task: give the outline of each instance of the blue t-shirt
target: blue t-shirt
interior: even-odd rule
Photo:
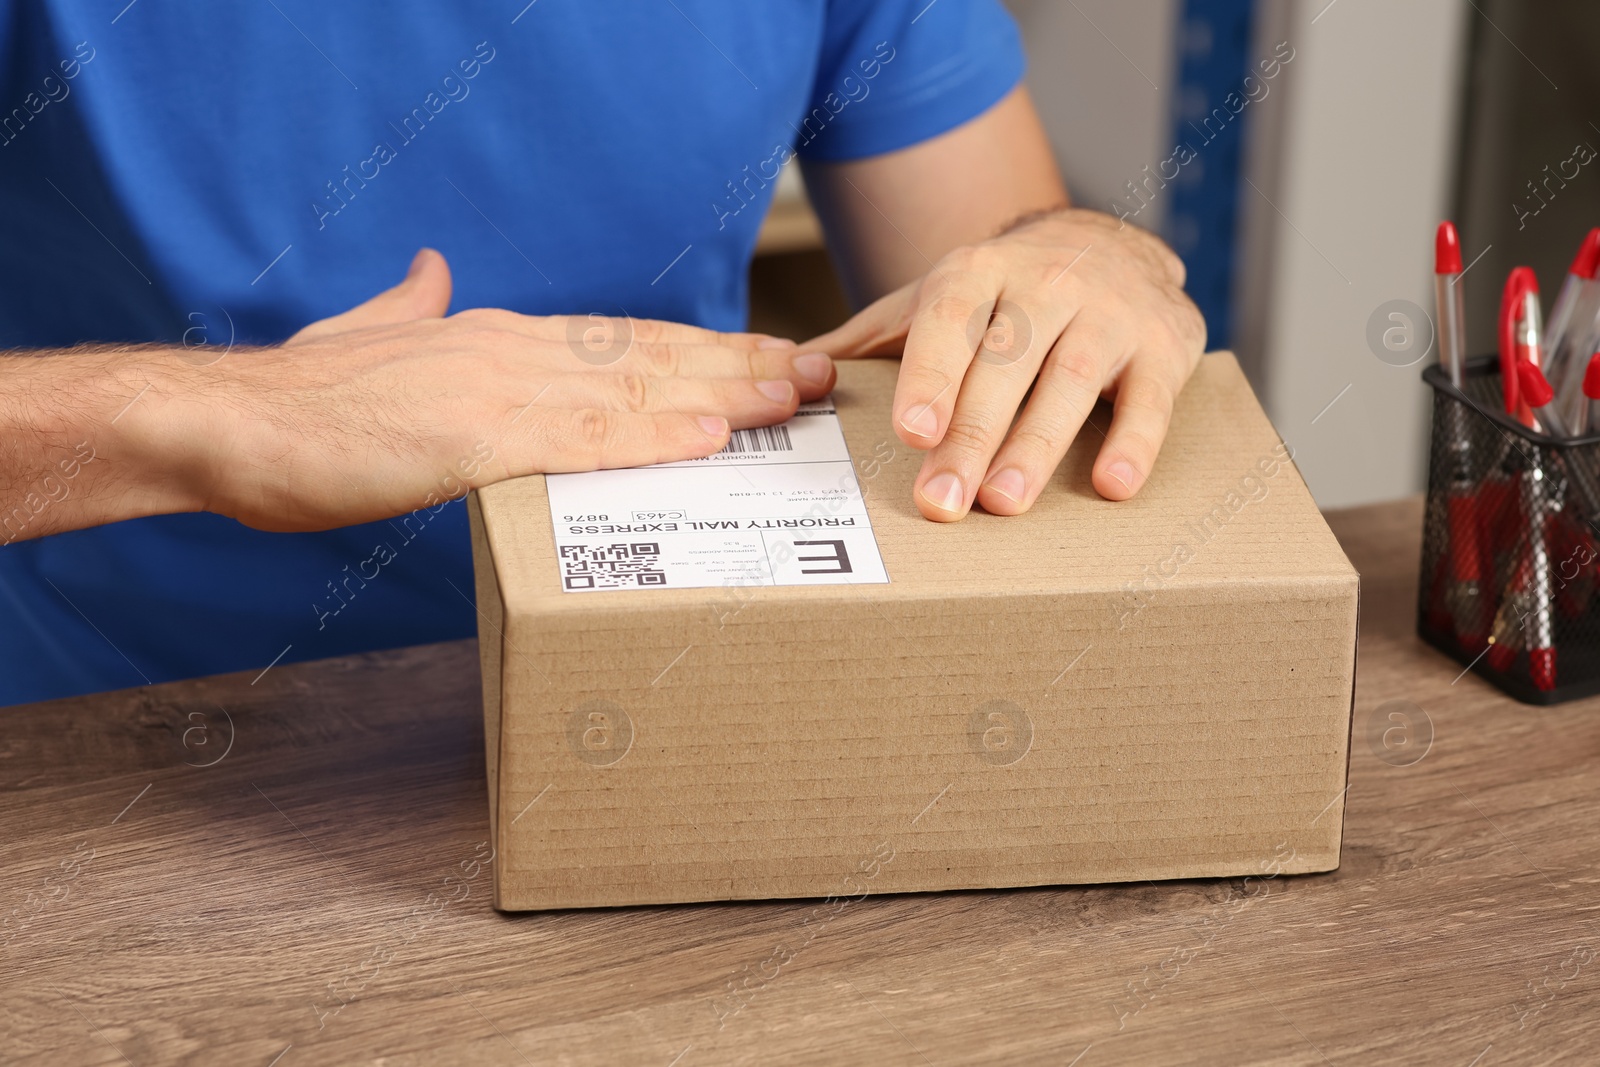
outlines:
[[[747,271],[778,167],[787,156],[850,160],[912,145],[978,116],[1017,84],[1023,67],[1017,30],[996,0],[552,0],[212,3],[10,0],[0,17],[0,347],[57,347],[85,341],[156,341],[217,346],[271,343],[394,285],[419,246],[441,249],[454,270],[454,309],[486,305],[535,314],[602,312],[742,329]],[[132,521],[0,546],[0,705],[474,634],[476,626],[465,512],[458,502],[406,524],[376,523],[317,534],[264,534],[217,515],[173,515]]]

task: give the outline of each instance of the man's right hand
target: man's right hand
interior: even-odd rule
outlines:
[[[711,455],[726,445],[731,428],[773,424],[791,416],[799,402],[827,395],[836,373],[826,354],[801,355],[791,341],[648,320],[601,320],[578,316],[527,316],[500,310],[469,310],[444,318],[451,292],[449,268],[439,253],[423,249],[400,285],[351,310],[306,327],[279,347],[235,350],[208,366],[193,365],[194,349],[110,348],[46,353],[0,361],[0,374],[17,408],[0,412],[19,431],[46,429],[36,444],[0,451],[0,488],[23,489],[51,470],[54,455],[87,439],[102,463],[83,466],[95,475],[76,484],[96,499],[67,496],[21,533],[25,537],[146,514],[207,509],[269,531],[318,530],[400,515],[448,495],[440,486],[481,486],[507,477],[675,461]],[[57,410],[41,415],[32,401],[63,390],[77,390],[69,426]],[[143,380],[149,387],[119,415],[114,402],[91,418],[85,396],[134,396]]]

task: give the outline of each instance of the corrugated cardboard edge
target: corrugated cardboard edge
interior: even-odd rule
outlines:
[[[469,494],[467,505],[471,535],[475,590],[479,623],[479,646],[481,669],[490,834],[495,856],[499,856],[498,819],[499,782],[498,776],[501,735],[502,674],[504,657],[504,614],[503,601],[489,548],[488,535],[476,491]],[[500,878],[492,877],[494,907],[500,908]]]
[[[1347,754],[1345,776],[1345,790],[1339,799],[1340,811],[1339,836],[1336,845],[1333,865],[1327,870],[1337,870],[1342,862],[1342,845],[1348,812],[1347,800],[1350,781],[1350,771],[1356,739],[1355,734],[1355,698],[1358,679],[1359,665],[1360,578],[1358,571],[1357,581],[1356,633],[1354,643],[1351,680],[1350,734],[1347,743]]]

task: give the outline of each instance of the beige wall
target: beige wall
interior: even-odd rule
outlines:
[[[1420,491],[1424,484],[1428,396],[1418,377],[1422,366],[1397,367],[1378,360],[1366,342],[1367,321],[1382,303],[1403,298],[1432,313],[1432,235],[1451,207],[1468,9],[1460,0],[1337,0],[1332,4],[1270,3],[1264,34],[1291,42],[1297,53],[1273,124],[1256,146],[1249,172],[1262,190],[1247,197],[1252,231],[1246,262],[1250,332],[1239,341],[1257,371],[1265,405],[1322,507],[1336,507],[1390,499]]]
[[[1144,167],[1158,163],[1171,152],[1169,106],[1174,67],[1172,41],[1177,5],[1174,0],[1008,0],[1028,42],[1029,70],[1027,79],[1073,196],[1084,206],[1103,210]],[[1159,228],[1166,206],[1159,197],[1138,220],[1151,229]]]

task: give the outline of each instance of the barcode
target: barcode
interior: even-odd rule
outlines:
[[[732,431],[730,441],[721,452],[732,454],[771,451],[792,451],[793,447],[787,426],[782,425]]]
[[[577,590],[667,585],[667,580],[660,563],[660,547],[658,543],[613,543],[615,544],[561,545],[559,549],[564,589]]]

